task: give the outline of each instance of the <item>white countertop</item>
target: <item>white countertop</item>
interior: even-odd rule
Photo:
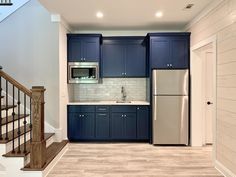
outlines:
[[[115,101],[80,101],[76,102],[69,102],[68,105],[150,105],[150,103],[146,101],[134,101],[122,103],[118,103]]]

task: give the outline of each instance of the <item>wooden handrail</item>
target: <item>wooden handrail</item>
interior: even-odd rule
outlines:
[[[20,106],[23,102],[24,106],[24,144],[24,154],[26,151],[26,136],[27,130],[26,123],[27,125],[26,116],[26,100],[30,100],[30,115],[29,113],[30,119],[30,139],[30,167],[33,169],[41,169],[45,165],[46,161],[46,141],[44,137],[44,103],[44,94],[45,90],[43,86],[33,86],[31,90],[28,89],[4,72],[3,73],[1,65],[0,67],[0,96],[2,96],[2,91],[1,84],[2,82],[1,78],[3,78],[7,81],[5,86],[6,90],[6,105],[8,105],[8,93],[9,89],[7,84],[10,83],[15,87],[12,87],[12,91],[13,95],[12,97],[13,101],[13,122],[15,121],[15,114],[14,110],[15,102],[17,103],[18,111],[18,124],[12,123],[13,135],[12,152],[15,153],[14,132],[15,131],[21,132],[20,121]],[[18,144],[17,153],[21,153],[20,142],[20,136],[17,136]],[[17,97],[15,97],[15,88],[18,88],[17,93]],[[8,120],[8,111],[6,111],[6,120]],[[24,93],[23,99],[21,98],[21,94],[20,92]],[[27,94],[31,99],[25,99]],[[0,115],[0,129],[2,124]],[[0,130],[0,140],[2,137],[2,133]],[[19,127],[15,130],[15,125]],[[0,110],[1,108],[1,101],[0,103]],[[17,99],[17,102],[14,100]],[[8,125],[5,126],[8,127]]]
[[[31,90],[28,89],[24,86],[18,82],[10,76],[0,69],[0,77],[2,77],[13,85],[24,93],[30,97],[32,97],[32,93]]]

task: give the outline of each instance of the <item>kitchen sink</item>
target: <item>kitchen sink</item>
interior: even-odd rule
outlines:
[[[116,101],[116,103],[131,103],[131,101]]]

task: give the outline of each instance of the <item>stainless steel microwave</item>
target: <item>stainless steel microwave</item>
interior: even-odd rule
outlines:
[[[98,83],[99,81],[99,63],[97,62],[68,62],[68,83]]]

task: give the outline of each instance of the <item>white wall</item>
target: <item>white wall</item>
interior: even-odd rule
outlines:
[[[59,125],[59,61],[59,51],[58,42],[59,28],[57,23],[52,23],[50,13],[36,0],[31,0],[31,1],[18,10],[6,19],[0,23],[0,65],[3,66],[3,70],[28,88],[34,86],[41,85],[46,88],[45,99],[45,118],[48,123],[57,128]]]
[[[217,101],[216,140],[216,165],[225,175],[230,176],[236,176],[236,108],[236,68],[236,59],[235,57],[236,51],[236,1],[235,0],[224,0],[223,2],[194,25],[187,30],[192,33],[191,40],[191,47],[203,40],[211,36],[216,35],[217,37]]]
[[[61,19],[59,26],[59,62],[60,68],[59,66],[60,77],[59,81],[60,85],[60,94],[59,98],[60,110],[59,114],[60,120],[60,124],[59,131],[61,134],[59,138],[57,139],[67,139],[67,103],[69,102],[69,98],[71,90],[69,89],[73,86],[67,84],[67,38],[66,34],[70,32],[69,28]]]

